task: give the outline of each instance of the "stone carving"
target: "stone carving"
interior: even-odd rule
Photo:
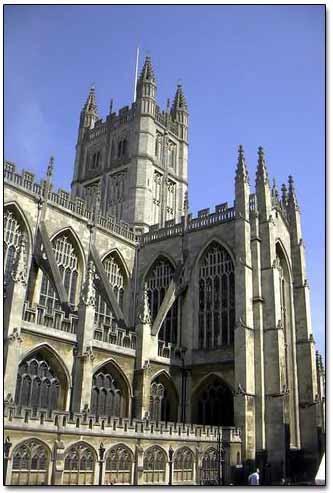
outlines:
[[[27,282],[27,268],[25,259],[25,255],[26,241],[24,236],[22,233],[20,240],[19,246],[17,250],[16,257],[11,275],[14,282],[19,282],[26,286]]]
[[[91,361],[93,361],[95,358],[94,351],[93,353],[92,341],[89,346],[86,347],[86,351],[83,353],[83,357]]]
[[[149,307],[148,294],[147,289],[144,289],[143,292],[141,299],[139,302],[138,307],[138,313],[137,318],[140,323],[145,324],[151,324],[152,321]]]
[[[89,261],[88,267],[87,270],[86,279],[82,290],[81,299],[83,303],[87,306],[95,306],[96,298],[94,286],[95,272],[94,265],[92,261]]]
[[[20,334],[20,329],[18,328],[14,328],[12,332],[8,337],[9,342],[15,342],[19,344],[23,341],[23,340]]]

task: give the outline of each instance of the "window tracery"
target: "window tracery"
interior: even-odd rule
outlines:
[[[132,475],[133,457],[131,452],[126,446],[118,445],[120,446],[113,447],[108,454],[106,460],[106,464],[105,477],[106,483],[111,484],[132,484]]]
[[[103,261],[103,266],[107,275],[110,285],[121,309],[123,310],[124,306],[125,288],[125,276],[123,268],[120,265],[114,254],[110,253]],[[109,334],[109,328],[111,327],[115,328],[117,324],[116,320],[110,308],[101,295],[96,291],[95,320],[96,325],[100,328],[104,330],[102,338],[107,342],[112,342],[108,340]]]
[[[4,285],[8,284],[13,266],[16,254],[18,250],[20,244],[20,240],[22,235],[27,236],[15,214],[11,210],[7,209],[4,213],[4,250],[3,254],[4,270]],[[26,247],[25,255],[27,258],[27,247]]]
[[[74,444],[66,454],[64,463],[63,484],[66,485],[94,485],[94,476],[95,458],[93,450],[87,444]]]
[[[58,408],[60,385],[59,379],[55,371],[43,357],[37,353],[29,359],[24,361],[19,365],[17,379],[15,397],[15,403],[19,405],[34,408],[43,408],[50,411]]]
[[[234,269],[233,262],[230,256],[226,250],[215,241],[205,253],[200,261],[199,274],[199,349],[212,349],[233,343],[235,318],[235,292]]]
[[[48,485],[49,453],[46,446],[35,440],[30,440],[18,446],[13,453],[13,457],[11,479],[11,485],[18,485],[22,486],[27,485]]]
[[[210,448],[204,454],[202,459],[201,480],[202,482],[211,481],[216,481],[216,477],[218,476],[219,463],[218,458],[218,453],[216,449]]]
[[[91,403],[91,413],[100,416],[122,416],[124,404],[124,393],[118,380],[113,373],[108,368],[104,367],[97,373],[93,377]]]
[[[52,243],[55,259],[59,269],[60,274],[62,278],[67,295],[67,300],[71,306],[75,306],[76,302],[77,294],[79,271],[79,262],[77,253],[72,243],[66,234],[58,236]],[[46,273],[44,272],[42,277],[39,304],[46,307],[48,312],[51,313],[56,309],[61,309],[60,301],[56,292],[55,288]]]
[[[168,287],[174,275],[174,268],[168,260],[160,257],[154,264],[147,275],[145,282],[145,288],[147,291],[149,305],[152,321],[154,321],[161,305]],[[168,312],[162,325],[159,332],[159,339],[168,342],[175,344],[177,340],[178,322],[178,300],[177,298]]]
[[[153,224],[158,224],[160,221],[160,209],[161,203],[162,183],[163,179],[162,174],[157,172],[158,171],[154,171],[153,178],[153,212],[152,210],[153,218]]]
[[[163,450],[157,446],[153,446],[148,449],[144,454],[144,483],[161,483],[165,481],[166,471],[166,456]]]
[[[184,482],[193,480],[194,464],[194,460],[193,453],[190,449],[186,447],[182,447],[175,452],[174,461],[174,468],[173,466],[174,474],[174,478],[175,482],[179,482],[183,483]]]

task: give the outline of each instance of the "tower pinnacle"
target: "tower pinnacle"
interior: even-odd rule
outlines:
[[[96,98],[95,88],[92,84],[86,101],[81,112],[81,125],[85,128],[89,128],[89,129],[93,128],[98,118],[98,111],[97,107]]]
[[[268,183],[268,174],[266,166],[265,159],[264,150],[262,146],[259,146],[258,151],[258,164],[256,174],[256,183],[260,182],[258,181],[263,181],[265,184]]]
[[[244,149],[242,145],[239,145],[238,152],[238,159],[236,171],[236,182],[241,181],[249,183],[249,175],[246,163]]]
[[[188,108],[186,100],[184,94],[183,89],[181,84],[177,84],[177,88],[172,107],[171,112],[175,118],[178,111],[188,112]]]

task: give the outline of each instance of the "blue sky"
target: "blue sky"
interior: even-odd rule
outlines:
[[[6,6],[4,19],[5,37],[5,157],[15,162],[18,167],[33,170],[40,179],[45,172],[50,154],[56,158],[55,186],[69,189],[72,175],[79,114],[91,84],[95,83],[100,116],[104,119],[108,111],[110,98],[114,98],[114,110],[131,103],[133,95],[136,45],[141,45],[140,65],[146,53],[151,55],[158,84],[158,103],[165,108],[167,98],[173,98],[178,80],[182,81],[190,112],[189,196],[191,212],[226,201],[233,202],[235,168],[239,143],[244,145],[253,192],[258,145],[263,145],[270,178],[275,177],[279,188],[291,173],[294,177],[302,214],[303,235],[306,247],[308,277],[311,291],[314,336],[320,349],[324,351],[325,317],[324,295],[325,291],[325,97],[324,6],[299,5],[293,6]]]

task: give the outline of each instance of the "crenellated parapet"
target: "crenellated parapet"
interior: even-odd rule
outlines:
[[[134,244],[136,240],[136,236],[130,228],[124,221],[116,222],[115,218],[111,216],[104,216],[100,214],[96,214],[96,210],[88,207],[86,201],[78,197],[72,200],[70,193],[60,188],[56,193],[51,187],[49,188],[47,200],[50,205],[62,208],[84,219],[88,222],[94,221],[96,226],[120,236],[128,240]],[[17,172],[15,164],[9,161],[4,161],[4,179],[5,183],[9,184],[32,195],[36,199],[40,201],[44,200],[43,195],[43,188],[46,180],[41,180],[40,183],[35,182],[35,176],[30,172],[22,170],[21,173]]]

